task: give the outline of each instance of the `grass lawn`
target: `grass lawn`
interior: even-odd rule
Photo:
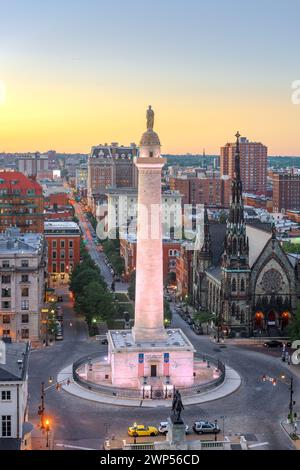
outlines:
[[[116,292],[115,297],[119,302],[130,302],[130,300],[126,294],[122,293],[117,293]]]

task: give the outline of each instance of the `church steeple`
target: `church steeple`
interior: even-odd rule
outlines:
[[[249,249],[248,242],[246,235],[246,230],[244,222],[244,209],[242,192],[243,192],[240,167],[240,135],[237,131],[236,138],[235,167],[234,177],[232,181],[232,195],[229,216],[227,223],[225,242],[225,249],[223,259],[223,264],[229,265],[236,264],[248,264],[248,253]]]
[[[231,202],[229,218],[229,222],[233,224],[240,223],[241,225],[244,221],[244,213],[242,191],[242,184],[240,170],[240,144],[239,140],[240,136],[239,131],[236,135],[237,141],[236,141],[235,164],[235,168],[234,177],[232,183],[232,198]]]
[[[201,253],[205,253],[210,256],[211,256],[211,237],[209,227],[209,223],[207,207],[205,204],[204,211],[204,241],[203,245],[201,249]]]

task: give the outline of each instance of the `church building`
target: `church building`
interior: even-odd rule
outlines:
[[[202,246],[194,251],[193,274],[193,294],[195,306],[203,309],[215,315],[217,326],[231,336],[240,336],[261,335],[280,336],[286,334],[286,328],[297,306],[299,279],[298,273],[299,267],[298,260],[291,255],[285,253],[280,242],[276,237],[275,228],[266,224],[246,225],[244,218],[244,209],[240,168],[240,136],[238,132],[237,137],[234,177],[232,181],[232,191],[229,217],[226,224],[209,224],[207,209],[204,210],[204,230]]]

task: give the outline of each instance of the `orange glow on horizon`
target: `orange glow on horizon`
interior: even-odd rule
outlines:
[[[238,127],[243,135],[254,141],[260,141],[269,147],[269,155],[300,155],[300,149],[298,124],[300,113],[300,106],[292,105],[288,95],[275,100],[265,96],[218,96],[201,94],[201,88],[196,96],[188,93],[184,96],[164,96],[159,93],[155,96],[142,95],[131,90],[128,94],[111,89],[49,85],[22,82],[15,83],[12,79],[10,87],[6,87],[6,99],[0,106],[0,151],[9,152],[46,151],[53,148],[58,152],[76,152],[89,153],[91,146],[102,143],[116,141],[124,145],[134,142],[139,143],[140,136],[145,129],[145,114],[148,104],[152,103],[155,113],[155,129],[159,134],[162,144],[162,153],[171,153],[175,154],[196,153],[201,154],[204,147],[207,154],[219,154],[221,146],[234,140],[234,132]]]

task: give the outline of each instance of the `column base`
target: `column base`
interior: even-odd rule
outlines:
[[[133,327],[132,331],[132,335],[135,342],[135,343],[144,342],[151,342],[155,343],[160,342],[164,342],[168,339],[168,335],[166,330],[163,328],[153,328]]]

